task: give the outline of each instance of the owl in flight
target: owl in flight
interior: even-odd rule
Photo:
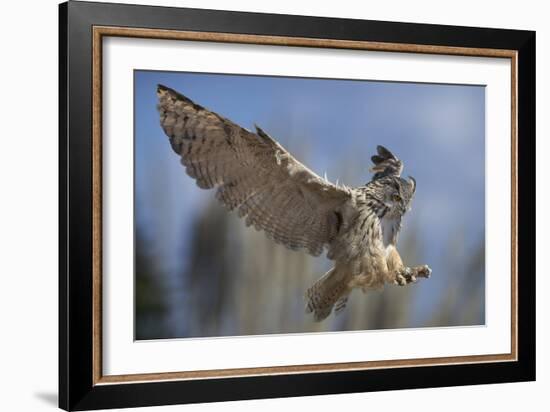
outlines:
[[[410,176],[407,180],[400,177],[404,164],[388,149],[378,145],[376,155],[372,156],[372,180],[363,186],[350,188],[333,184],[317,175],[296,159],[276,141],[257,126],[254,133],[199,105],[172,89],[158,84],[157,92],[161,126],[168,137],[174,151],[179,155],[188,175],[195,179],[198,186],[204,189],[216,188],[216,197],[230,210],[236,209],[247,225],[264,231],[269,238],[293,250],[303,250],[316,257],[326,249],[328,258],[334,261],[334,266],[305,292],[306,312],[312,312],[316,321],[324,320],[333,309],[338,312],[344,309],[350,292],[355,288],[366,290],[381,288],[386,282],[403,286],[431,276],[431,269],[426,265],[408,267],[404,265],[396,247],[402,217],[409,210],[416,187],[416,181]]]

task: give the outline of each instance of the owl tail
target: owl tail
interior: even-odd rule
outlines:
[[[315,321],[318,322],[323,320],[329,316],[335,304],[337,313],[344,308],[346,303],[349,291],[347,287],[346,272],[339,270],[335,267],[329,271],[317,281],[306,291],[305,298],[307,299],[306,310],[307,314],[313,312]]]

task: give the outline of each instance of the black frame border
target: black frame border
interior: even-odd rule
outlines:
[[[66,410],[83,410],[314,395],[525,381],[535,380],[535,96],[535,31],[496,29],[282,15],[70,1],[59,6],[59,406]],[[97,25],[313,38],[513,50],[517,51],[518,189],[517,193],[518,209],[517,225],[518,235],[518,361],[436,366],[424,366],[340,372],[330,372],[176,381],[98,385],[93,384],[92,287],[92,27]]]

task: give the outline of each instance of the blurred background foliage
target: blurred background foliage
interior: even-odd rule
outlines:
[[[482,325],[485,318],[484,183],[484,87],[371,82],[312,80],[250,76],[238,76],[136,71],[135,196],[135,281],[136,339],[226,336],[354,330]],[[317,324],[304,310],[304,291],[332,266],[325,257],[314,258],[302,252],[293,252],[267,239],[262,233],[246,227],[234,212],[230,213],[214,199],[214,191],[202,191],[185,173],[159,126],[155,103],[155,87],[158,82],[173,87],[203,105],[249,128],[255,121],[274,136],[298,158],[318,173],[328,172],[329,177],[352,186],[364,184],[370,177],[367,171],[376,144],[385,144],[405,161],[405,174],[412,174],[419,183],[412,210],[405,218],[398,247],[407,265],[428,263],[434,271],[432,278],[407,287],[386,286],[383,291],[353,292],[345,310]],[[341,123],[354,126],[346,132],[335,128]],[[418,98],[429,103],[422,111],[418,110]],[[331,126],[319,127],[315,123],[328,121]],[[463,122],[465,126],[458,130],[452,127]],[[341,99],[346,105],[335,109]]]

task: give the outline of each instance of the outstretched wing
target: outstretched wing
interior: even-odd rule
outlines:
[[[167,87],[159,85],[157,91],[159,102],[160,122],[175,152],[179,154],[189,176],[193,177],[201,188],[217,188],[216,197],[231,210],[238,209],[239,217],[246,217],[246,224],[265,231],[268,237],[292,249],[304,248],[312,255],[319,255],[325,245],[329,244],[337,233],[341,222],[341,216],[337,210],[350,198],[350,190],[329,183],[300,163],[278,143],[257,127],[257,133],[253,133],[214,113],[196,104],[186,97]]]

